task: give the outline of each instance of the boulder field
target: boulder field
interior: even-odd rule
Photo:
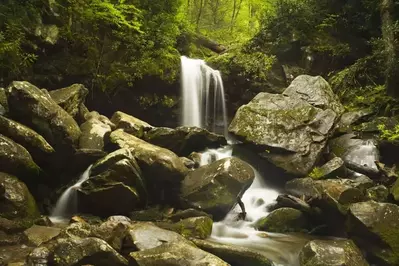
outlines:
[[[208,148],[218,148],[227,145],[225,137],[197,127],[184,127],[170,128],[153,126],[129,114],[118,112],[109,118],[84,107],[88,90],[80,83],[52,91],[40,89],[26,81],[15,81],[2,91],[4,107],[0,116],[0,265],[135,265],[142,266],[165,265],[225,265],[250,266],[273,265],[269,257],[259,250],[212,242],[207,238],[211,235],[213,222],[222,220],[256,179],[254,168],[244,160],[232,157],[201,164],[201,153]],[[286,173],[289,177],[274,204],[267,207],[269,214],[254,223],[253,227],[266,238],[268,233],[305,234],[309,239],[298,255],[299,266],[330,265],[334,266],[399,265],[399,182],[394,169],[384,163],[381,157],[379,140],[371,134],[359,134],[373,115],[363,110],[347,112],[323,77],[298,76],[281,94],[261,92],[248,103],[239,108],[228,129],[241,147],[252,151],[259,159]],[[79,175],[90,166],[88,178],[79,186],[72,187],[77,197],[77,211],[66,225],[54,225],[48,217],[57,199],[65,189],[75,184]],[[265,175],[265,181],[281,178]]]

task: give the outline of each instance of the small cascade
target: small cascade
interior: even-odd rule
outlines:
[[[205,61],[198,59],[192,59],[182,56],[181,59],[181,85],[183,102],[182,105],[182,120],[181,124],[184,126],[194,126],[208,129],[214,132],[222,133],[227,137],[227,113],[226,108],[224,88],[220,72],[206,65]]]
[[[85,181],[89,179],[90,175],[90,171],[92,166],[90,165],[80,177],[78,181],[72,186],[65,190],[61,196],[58,200],[50,216],[50,220],[55,223],[59,223],[69,219],[71,215],[75,214],[77,211],[77,191]]]

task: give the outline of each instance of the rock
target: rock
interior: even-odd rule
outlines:
[[[179,234],[168,230],[162,229],[158,227],[151,223],[136,223],[131,225],[131,227],[126,238],[125,245],[128,248],[138,251],[146,250],[155,248],[165,243],[173,244],[180,243],[190,245],[194,245]]]
[[[200,166],[201,162],[201,154],[196,152],[192,152],[188,157],[191,161],[192,160],[195,164],[194,168],[198,168]]]
[[[0,230],[0,247],[3,246],[8,246],[17,245],[21,242],[21,238],[22,238],[20,234],[8,234],[3,231]]]
[[[211,235],[212,231],[213,220],[207,216],[203,216],[201,217],[197,217],[187,218],[180,221],[174,224],[166,223],[165,222],[161,223],[156,223],[159,227],[176,232],[187,238],[192,237],[202,239],[206,239]]]
[[[32,250],[32,248],[28,247],[25,245],[17,245],[15,246],[10,246],[0,247],[0,265],[15,266],[24,266],[24,261],[25,263],[26,258]]]
[[[179,127],[175,129],[165,128],[154,128],[145,133],[144,139],[148,142],[153,144],[170,150],[174,152],[180,156],[187,156],[191,153],[195,151],[202,151],[208,148],[217,148],[228,143],[224,137],[224,136],[215,134],[210,132],[205,129],[196,127]]]
[[[86,238],[92,236],[93,226],[87,223],[77,222],[76,222],[69,225],[65,228],[64,229],[61,235],[61,237],[66,238]]]
[[[351,126],[357,124],[357,123],[373,114],[373,111],[369,109],[365,109],[361,110],[349,112],[344,113],[341,117],[339,121],[336,126],[336,132],[341,133],[351,133],[352,129],[351,130]]]
[[[180,157],[180,158],[185,166],[189,169],[193,169],[197,167],[195,167],[196,165],[197,164],[193,161],[185,157]]]
[[[159,265],[178,266],[182,265],[191,266],[203,265],[222,266],[228,266],[228,264],[217,257],[194,246],[183,242],[177,242],[175,243],[165,243],[155,248],[145,250],[136,252],[131,252],[129,255],[131,259],[130,261],[131,265],[142,266],[152,266]]]
[[[357,247],[351,240],[341,239],[335,240],[314,240],[307,243],[302,250],[300,254],[300,266],[325,266],[327,265],[332,266],[367,266],[369,265],[363,257],[361,251]]]
[[[239,266],[249,266],[247,265],[256,266],[270,266],[275,265],[267,257],[260,252],[243,247],[230,245],[222,244],[211,242],[206,240],[192,239],[195,245],[203,250],[215,255],[232,265]]]
[[[69,239],[59,239],[57,244],[54,250],[54,265],[58,266],[86,265],[90,264],[98,266],[107,266],[111,265],[115,266],[124,265],[128,265],[127,260],[119,254],[110,246],[103,240],[96,238],[87,238],[81,239],[71,238]]]
[[[190,207],[199,209],[211,214],[216,220],[224,218],[224,217],[237,201],[237,197],[241,196],[244,192],[252,183],[255,177],[254,172],[250,165],[237,158],[226,158],[199,168],[187,174],[181,186],[181,194],[182,202]]]
[[[324,110],[329,109],[333,110],[337,115],[341,115],[343,113],[344,109],[343,105],[340,103],[339,99],[333,92],[330,86],[326,80],[320,76],[301,75],[294,79],[290,85],[283,93],[284,95],[298,97],[314,106]]]
[[[131,153],[137,161],[149,187],[150,185],[152,191],[158,192],[167,187],[177,187],[179,183],[183,180],[188,171],[188,170],[178,156],[174,153],[166,149],[153,145],[142,140],[121,130],[116,130],[111,133],[110,138],[111,142],[118,145],[121,148],[128,148]]]
[[[167,215],[165,211],[165,210],[158,206],[154,206],[156,207],[151,207],[147,209],[135,211],[131,212],[129,216],[133,221],[147,221],[151,222],[160,221],[164,220],[165,216]]]
[[[372,120],[372,121],[365,122],[359,125],[353,127],[354,132],[355,131],[367,133],[380,133],[380,127],[382,126],[387,130],[394,130],[396,125],[399,124],[399,117],[377,117],[373,119]]]
[[[111,121],[115,124],[117,129],[124,129],[124,131],[129,133],[137,137],[141,138],[143,137],[145,132],[152,129],[154,127],[149,124],[139,119],[125,113],[118,111],[112,116]]]
[[[111,127],[109,123],[104,123],[96,117],[94,117],[87,120],[80,126],[82,133],[79,140],[79,149],[95,150],[99,150],[103,151],[106,143],[106,138],[112,131]]]
[[[293,196],[289,195],[279,195],[276,200],[275,210],[281,208],[291,208],[299,210],[306,213],[310,213],[312,211],[310,205],[306,202],[303,200]]]
[[[49,227],[43,226],[34,225],[28,229],[24,231],[25,236],[26,236],[30,243],[36,246],[40,246],[42,244],[47,242],[56,237],[60,234],[61,230],[61,229],[53,227]]]
[[[47,25],[40,22],[36,27],[34,31],[34,35],[41,38],[41,42],[42,41],[49,44],[54,45],[58,42],[59,38],[59,28],[55,25]]]
[[[288,232],[300,232],[309,229],[309,223],[307,218],[301,211],[291,208],[281,208],[271,212],[268,216],[260,219],[256,222],[255,227],[257,230],[264,231],[281,233]]]
[[[55,90],[48,92],[53,100],[73,117],[76,118],[79,113],[80,108],[82,104],[84,104],[87,95],[89,91],[84,85],[80,84],[74,84],[65,88]]]
[[[7,97],[5,91],[5,89],[4,88],[0,88],[0,115],[4,115],[8,113],[8,106]]]
[[[178,222],[185,219],[190,218],[200,217],[207,216],[211,218],[212,218],[210,215],[204,212],[194,209],[186,209],[186,210],[176,212],[176,213],[169,215],[171,216],[166,217],[173,222]]]
[[[38,175],[40,170],[39,166],[34,162],[31,156],[27,150],[22,146],[16,143],[10,139],[0,134],[0,170],[18,176],[27,180],[32,180],[32,178]]]
[[[33,219],[39,217],[39,212],[34,199],[25,184],[18,180],[16,177],[0,172],[0,217],[8,219],[18,219],[20,222],[24,219]],[[1,231],[1,224],[0,229]]]
[[[131,223],[127,221],[129,220],[119,219],[112,218],[114,219],[109,219],[98,227],[95,228],[92,233],[92,236],[105,240],[111,247],[117,251],[121,251],[124,238],[128,233],[128,229]]]
[[[35,161],[43,163],[49,159],[53,155],[55,151],[51,145],[40,135],[31,129],[17,122],[7,118],[0,115],[0,134],[1,134],[11,139],[24,147],[30,153]]]
[[[322,166],[314,168],[310,174],[309,173],[309,177],[316,180],[321,179],[338,178],[336,177],[345,178],[347,175],[347,170],[345,166],[344,162],[341,158],[337,157],[335,157]]]
[[[366,196],[371,200],[377,201],[380,202],[386,202],[388,199],[389,194],[389,190],[383,185],[379,185],[367,189],[366,192]]]
[[[0,231],[3,231],[8,234],[13,234],[21,232],[28,228],[33,224],[32,219],[22,220],[15,219],[13,220],[7,219],[0,216]]]
[[[51,251],[46,247],[37,247],[30,253],[27,259],[27,262],[29,266],[45,266],[51,264]]]
[[[372,140],[368,140],[356,139],[354,134],[346,134],[342,136],[334,139],[329,142],[330,151],[336,156],[342,158],[348,168],[366,175],[378,175],[378,169],[374,161],[379,161],[379,152],[377,147]]]
[[[120,149],[108,155],[94,164],[90,171],[90,178],[82,184],[79,190],[79,201],[81,210],[95,215],[104,216],[119,214],[126,214],[133,210],[137,207],[145,203],[147,195],[145,186],[141,171],[135,159],[128,149]],[[119,202],[123,202],[123,204],[115,204],[115,199]]]
[[[334,123],[337,117],[336,113],[330,109],[323,110],[315,107],[297,96],[286,96],[278,94],[260,93],[248,104],[240,107],[229,127],[229,131],[245,142],[256,146],[262,157],[266,158],[279,167],[294,175],[304,176],[310,173],[310,172],[319,160],[326,145],[327,138],[333,128]]]
[[[395,183],[393,185],[390,190],[390,194],[391,194],[393,199],[398,202],[399,200],[399,179],[397,179]]]
[[[81,132],[76,122],[69,114],[38,88],[28,82],[13,81],[6,90],[11,115],[20,121],[29,126],[45,138],[49,143],[53,147],[57,150],[73,151],[77,145]]]
[[[353,204],[350,206],[347,225],[349,234],[356,242],[359,247],[367,251],[368,255],[379,265],[399,265],[399,238],[397,237],[399,234],[399,206],[388,203],[380,203],[373,201],[367,201]]]

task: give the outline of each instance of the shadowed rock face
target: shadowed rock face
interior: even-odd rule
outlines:
[[[86,97],[89,91],[84,85],[80,84],[74,84],[68,87],[56,90],[50,91],[49,93],[52,99],[73,117],[76,119],[80,111],[81,105],[83,105]]]
[[[255,177],[254,172],[248,164],[237,158],[227,158],[215,162],[209,165],[204,166],[189,173],[183,181],[181,189],[181,196],[183,204],[200,209],[213,215],[214,219],[222,219],[237,201],[237,197],[245,191],[252,183]]]

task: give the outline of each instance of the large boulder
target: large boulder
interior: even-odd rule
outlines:
[[[28,151],[36,161],[42,163],[49,159],[55,152],[52,146],[40,135],[33,130],[17,122],[0,115],[0,134],[1,134],[13,140],[21,145],[28,150]]]
[[[363,257],[361,252],[357,246],[350,240],[342,239],[335,240],[314,240],[307,243],[303,248],[300,254],[300,265],[304,266],[368,266],[369,265]]]
[[[151,125],[137,118],[122,112],[118,111],[119,112],[114,113],[111,119],[111,120],[115,125],[117,129],[123,129],[127,132],[137,137],[141,138],[143,137],[145,132],[153,128]]]
[[[147,187],[158,192],[167,188],[174,188],[178,187],[180,183],[188,172],[188,170],[180,158],[176,154],[169,150],[153,145],[119,129],[120,130],[113,131],[110,136],[110,141],[121,148],[128,148],[131,153],[137,161],[147,182]]]
[[[191,207],[199,209],[211,214],[216,219],[222,219],[237,201],[237,197],[242,195],[245,190],[252,184],[255,176],[254,172],[250,165],[237,158],[226,158],[199,168],[189,173],[181,184],[181,193],[182,203]]]
[[[175,129],[167,128],[161,128],[154,128],[145,133],[144,139],[152,144],[157,145],[170,150],[174,152],[180,156],[187,156],[194,151],[201,151],[207,148],[215,148],[228,144],[224,136],[209,132],[208,130],[196,127],[179,127]]]
[[[255,227],[259,230],[264,231],[281,233],[288,232],[300,232],[309,229],[309,224],[307,216],[302,212],[298,210],[291,208],[281,208],[271,212],[268,216],[262,218],[256,222]]]
[[[319,160],[326,145],[327,139],[331,131],[338,116],[332,109],[323,109],[316,107],[295,95],[289,96],[278,94],[260,93],[248,104],[240,107],[229,127],[229,131],[245,142],[256,146],[261,156],[266,158],[279,167],[292,174],[303,176],[307,175],[313,168]]]
[[[34,225],[28,229],[24,231],[24,234],[28,240],[30,244],[37,246],[41,246],[40,245],[49,241],[55,238],[60,234],[61,230],[60,228]]]
[[[49,93],[52,99],[73,117],[76,118],[80,111],[81,105],[84,104],[87,95],[89,91],[84,85],[80,84],[74,84],[68,87],[56,90],[50,91]]]
[[[94,227],[91,235],[98,238],[105,240],[109,245],[117,251],[120,252],[126,235],[128,234],[128,230],[131,222],[129,218],[122,216],[112,216],[107,219],[107,221],[96,227]]]
[[[40,169],[33,160],[31,156],[27,150],[22,146],[10,139],[0,134],[0,169],[5,172],[18,176],[27,180],[33,176],[37,176],[40,170]]]
[[[342,159],[338,157],[335,157],[320,167],[315,167],[309,175],[309,177],[310,177],[316,180],[321,179],[339,178],[343,178],[347,177],[347,172],[348,172]]]
[[[376,265],[399,265],[399,211],[399,206],[388,203],[380,203],[373,201],[367,201],[353,204],[350,206],[347,225],[349,234],[361,248],[366,250],[371,259],[375,261]]]
[[[0,217],[8,219],[33,219],[39,217],[39,212],[35,201],[25,184],[18,180],[16,177],[0,172]]]
[[[94,164],[90,171],[90,178],[84,182],[79,190],[79,206],[82,211],[102,216],[122,214],[126,214],[133,210],[145,202],[146,196],[146,189],[141,171],[135,159],[128,149],[120,149],[108,155]],[[123,202],[123,204],[118,204],[114,201]]]
[[[54,250],[53,259],[53,265],[58,266],[88,265],[104,266],[115,265],[113,266],[128,265],[128,261],[103,240],[96,238],[85,238],[81,239],[75,238],[70,238],[68,239],[59,239]]]
[[[81,132],[76,122],[72,117],[44,92],[28,82],[15,81],[10,84],[6,90],[11,116],[29,126],[41,135],[57,150],[73,151],[77,145]]]
[[[79,140],[79,149],[88,150],[103,150],[106,143],[106,137],[112,132],[111,123],[107,118],[100,116],[97,112],[93,112],[85,117],[89,118],[80,126],[82,133]],[[107,120],[109,121],[104,121],[104,119]]]

